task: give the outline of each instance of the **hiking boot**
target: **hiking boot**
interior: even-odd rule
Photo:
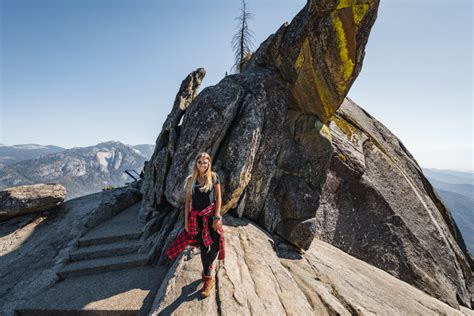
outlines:
[[[214,281],[212,277],[213,276],[204,276],[203,281],[204,279],[204,283],[201,293],[204,297],[208,297],[209,296],[214,285]]]

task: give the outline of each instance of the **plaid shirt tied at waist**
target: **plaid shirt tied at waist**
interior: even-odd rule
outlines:
[[[203,223],[202,238],[205,246],[209,247],[213,242],[210,236],[209,225],[209,216],[214,215],[215,205],[215,201],[213,203],[201,211],[195,211],[191,204],[191,208],[188,220],[188,233],[185,229],[179,234],[166,253],[169,259],[172,260],[189,245],[196,247],[198,247],[198,242],[196,237],[199,232],[198,229],[197,216],[202,216]],[[218,228],[217,232],[220,236],[219,241],[219,250],[218,259],[223,260],[225,256],[225,243],[222,225]]]

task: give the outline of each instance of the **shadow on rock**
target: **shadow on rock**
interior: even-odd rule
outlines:
[[[200,280],[196,280],[190,284],[183,287],[182,286],[182,291],[180,296],[172,303],[161,311],[158,315],[171,315],[182,303],[191,301],[196,299],[200,299],[200,294],[197,290],[197,288],[200,282]]]

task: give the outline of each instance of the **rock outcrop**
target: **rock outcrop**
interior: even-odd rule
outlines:
[[[365,47],[378,10],[378,0],[309,0],[297,16],[268,38],[252,56],[243,73],[227,76],[217,84],[197,93],[206,71],[200,67],[183,81],[172,109],[157,140],[155,151],[145,170],[140,219],[147,222],[140,253],[152,251],[154,262],[165,262],[164,252],[183,226],[184,181],[198,151],[209,151],[221,180],[226,238],[226,260],[217,269],[216,286],[209,300],[196,300],[202,266],[196,252],[188,250],[174,261],[161,285],[152,304],[151,314],[265,314],[332,315],[373,314],[472,315],[469,288],[472,284],[469,258],[461,235],[449,211],[441,202],[414,159],[399,139],[378,121],[345,96],[361,70]],[[137,202],[141,196],[137,190],[127,188],[100,193],[65,203],[60,211],[35,218],[30,213],[19,220],[13,218],[0,227],[0,282],[0,312],[11,316],[17,307],[58,281],[58,276],[80,236],[120,210]],[[102,171],[118,170],[123,157],[118,154],[93,152]],[[64,167],[74,172],[85,171],[72,163]]]
[[[178,125],[181,121],[182,117],[189,105],[198,94],[198,90],[205,75],[205,70],[200,68],[190,74],[184,79],[176,96],[172,110],[165,121],[161,132],[157,139],[154,153],[145,168],[145,175],[142,190],[144,194],[144,202],[140,212],[140,219],[146,221],[152,214],[155,209],[154,206],[161,205],[165,203],[163,196],[169,164],[174,155],[177,140],[181,129]]]
[[[0,190],[0,221],[8,219],[16,216],[53,209],[61,205],[65,199],[66,193],[66,189],[60,184],[38,184],[13,187]]]
[[[332,244],[352,255],[386,271],[400,279],[410,283],[453,306],[457,306],[457,301],[468,306],[471,302],[468,287],[472,281],[470,262],[464,242],[449,210],[444,206],[428,181],[423,175],[422,170],[400,140],[383,125],[351,100],[346,99],[331,120],[330,128],[334,153],[333,154],[321,196],[321,203],[317,213],[317,230],[319,238]]]
[[[323,241],[315,240],[303,255],[286,243],[273,237],[246,219],[227,217],[225,229],[227,240],[227,255],[224,263],[217,268],[216,277],[216,285],[209,298],[204,300],[199,299],[201,265],[198,250],[190,251],[177,259],[170,269],[157,294],[150,314],[157,315],[351,315],[474,315],[473,311],[463,307],[457,310],[387,273],[349,255],[337,248]]]
[[[0,226],[0,315],[14,315],[14,309],[39,294],[45,291],[60,279],[57,274],[69,259],[69,253],[76,248],[76,243],[83,234],[132,205],[139,201],[141,197],[139,191],[126,187],[94,194],[84,197],[67,201],[55,212],[36,214],[28,214],[5,221]]]
[[[458,309],[460,304],[470,306],[469,286],[471,282],[471,273],[464,243],[450,213],[440,201],[414,159],[402,143],[381,124],[345,97],[351,85],[361,70],[365,44],[376,18],[378,0],[363,1],[309,1],[290,24],[285,24],[265,41],[255,53],[243,73],[225,77],[217,85],[204,89],[197,97],[195,92],[186,94],[187,106],[180,125],[174,109],[165,123],[145,176],[144,195],[142,206],[143,219],[149,219],[149,234],[156,233],[151,239],[157,250],[157,262],[164,261],[162,252],[182,227],[182,208],[185,197],[183,183],[198,152],[207,150],[213,159],[213,169],[219,173],[222,185],[222,213],[230,212],[236,216],[251,219],[273,234],[277,234],[300,249],[309,250],[316,237],[333,244],[348,253],[386,271]]]
[[[270,234],[255,223],[245,218],[239,219],[229,215],[224,216],[224,228],[227,237],[226,260],[214,268],[217,283],[209,299],[203,300],[199,296],[201,265],[197,250],[186,251],[171,266],[141,267],[75,277],[58,280],[58,273],[79,249],[74,246],[88,239],[104,226],[114,226],[138,210],[134,204],[141,195],[129,187],[95,194],[65,202],[63,212],[24,215],[5,222],[0,227],[0,314],[5,316],[22,315],[81,314],[141,314],[180,315],[192,313],[198,315],[290,314],[307,315],[401,314],[412,315],[474,315],[472,311],[462,306],[455,309],[381,270],[358,259],[323,241],[315,239],[307,251],[301,251],[276,235]],[[116,234],[124,233],[119,229]]]

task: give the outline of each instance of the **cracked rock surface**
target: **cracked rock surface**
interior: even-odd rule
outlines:
[[[474,315],[473,311],[463,307],[457,310],[383,271],[353,257],[323,241],[315,240],[307,251],[302,253],[280,239],[275,239],[249,220],[226,216],[224,229],[227,237],[227,257],[215,273],[216,285],[210,297],[206,299],[200,298],[199,290],[202,285],[200,278],[201,270],[201,262],[196,250],[184,253],[172,266],[156,297],[151,311],[152,315],[187,315],[191,314],[202,315],[367,315],[371,314],[390,315]]]
[[[113,215],[137,202],[141,197],[138,191],[127,188],[121,188],[110,191],[106,191],[67,201],[62,205],[58,211],[24,215],[2,222],[0,229],[0,315],[13,315],[14,308],[46,290],[58,280],[57,272],[64,266],[70,252],[81,235]]]

